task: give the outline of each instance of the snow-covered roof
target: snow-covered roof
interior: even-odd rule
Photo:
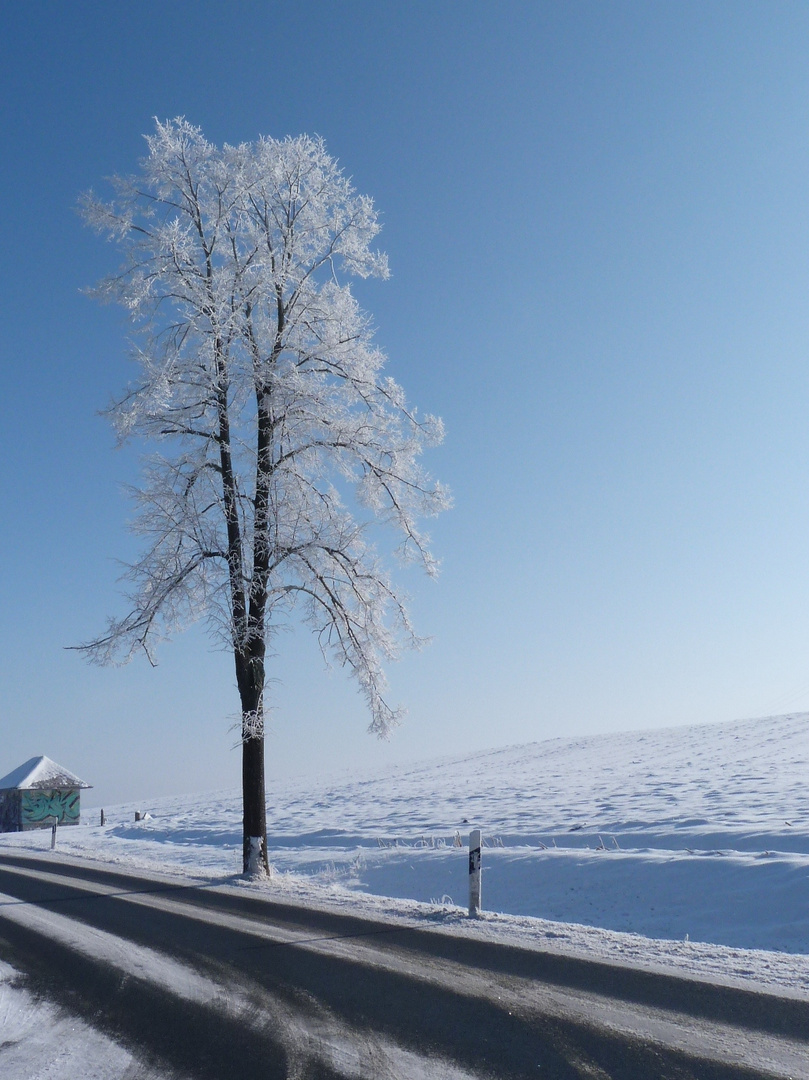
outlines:
[[[41,789],[87,788],[91,786],[46,756],[39,756],[30,759],[0,779],[0,791],[12,789],[22,790]]]

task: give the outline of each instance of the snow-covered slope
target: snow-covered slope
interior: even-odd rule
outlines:
[[[345,898],[346,890],[419,901],[439,907],[466,903],[466,853],[452,844],[457,833],[465,844],[470,825],[480,826],[485,836],[483,901],[485,909],[682,941],[687,939],[742,948],[809,953],[809,713],[726,724],[553,740],[393,768],[388,773],[290,781],[268,791],[269,846],[276,871],[297,873]],[[96,811],[84,811],[84,826],[60,834],[59,849],[141,866],[158,865],[223,875],[237,872],[241,855],[240,797],[234,791],[106,809],[107,824],[100,828]],[[49,844],[40,833],[0,837],[0,847]],[[135,824],[134,811],[149,812],[146,819]]]

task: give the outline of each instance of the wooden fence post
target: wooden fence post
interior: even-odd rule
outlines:
[[[469,917],[478,917],[481,902],[481,835],[480,830],[476,829],[470,832],[469,839]]]

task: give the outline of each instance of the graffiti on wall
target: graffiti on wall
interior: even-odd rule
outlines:
[[[48,818],[55,817],[59,823],[77,823],[79,819],[79,790],[64,790],[41,791],[27,790],[22,791],[21,812],[21,822],[23,826],[44,823]]]

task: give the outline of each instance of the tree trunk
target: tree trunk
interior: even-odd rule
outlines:
[[[263,662],[255,657],[249,659],[237,651],[236,658],[237,682],[240,694],[242,711],[243,869],[244,874],[253,877],[266,876],[269,872],[267,848],[263,718],[263,691],[264,679]]]
[[[243,739],[242,748],[243,830],[243,873],[252,877],[267,875],[269,871],[267,848],[264,759],[264,736]]]

